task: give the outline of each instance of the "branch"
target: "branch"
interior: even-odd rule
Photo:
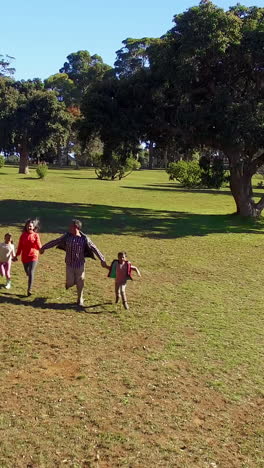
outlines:
[[[257,158],[253,159],[251,166],[254,171],[253,175],[255,172],[256,174],[257,169],[264,165],[264,150],[262,149],[261,148],[261,153]]]
[[[264,206],[264,194],[261,199],[259,201],[255,206],[256,206],[257,210],[261,210],[259,211],[263,210]]]

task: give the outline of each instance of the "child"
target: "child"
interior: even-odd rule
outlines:
[[[10,233],[6,233],[4,237],[4,242],[0,244],[0,272],[1,276],[6,277],[7,281],[5,288],[10,290],[11,286],[11,265],[12,261],[15,257],[15,248],[13,243],[12,236]]]
[[[126,291],[126,283],[128,279],[132,280],[131,273],[132,271],[136,271],[138,276],[141,277],[140,272],[136,266],[131,265],[131,263],[127,260],[127,256],[126,252],[118,252],[118,258],[112,261],[111,266],[106,266],[109,270],[108,278],[115,278],[115,288],[116,302],[117,304],[121,295],[123,304],[125,309],[130,309],[127,302]]]
[[[38,261],[39,251],[41,248],[41,244],[39,235],[37,232],[39,228],[39,219],[28,219],[25,224],[21,235],[19,241],[16,254],[15,261],[21,253],[21,257],[25,272],[28,278],[28,284],[27,295],[31,296],[32,292],[31,291],[34,279],[35,271]]]

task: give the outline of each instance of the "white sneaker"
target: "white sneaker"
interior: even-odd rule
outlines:
[[[6,289],[10,289],[11,287],[11,280],[7,280],[6,286],[5,287]]]

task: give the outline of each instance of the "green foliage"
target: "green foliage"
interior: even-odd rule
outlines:
[[[0,55],[0,77],[3,76],[10,76],[14,74],[15,70],[16,69],[10,66],[12,62],[14,59],[15,58],[8,55],[4,56],[1,53]]]
[[[66,73],[58,73],[53,75],[52,75],[44,81],[45,89],[54,91],[56,94],[60,102],[63,101],[67,107],[68,106],[78,104],[78,91],[72,79],[70,79]]]
[[[3,167],[5,163],[5,159],[3,155],[0,155],[0,168],[2,168]]]
[[[133,74],[149,66],[148,51],[149,46],[157,42],[157,39],[144,37],[140,39],[127,38],[126,40],[122,41],[123,47],[116,52],[117,58],[115,63],[115,67],[116,73],[120,76],[124,77],[128,77]]]
[[[129,175],[132,171],[140,169],[141,165],[140,162],[131,157],[128,158],[123,162],[121,157],[117,154],[113,154],[111,160],[107,161],[103,160],[100,165],[96,170],[96,174],[99,180],[120,180],[125,177]]]
[[[252,197],[251,177],[264,162],[264,150],[260,151],[264,142],[263,62],[264,38],[263,34],[264,8],[246,8],[240,5],[227,12],[208,1],[202,1],[199,6],[191,8],[174,18],[175,26],[157,43],[150,47],[149,54],[152,74],[157,78],[157,93],[164,97],[160,101],[160,116],[163,116],[160,128],[177,136],[179,145],[194,148],[200,145],[206,146],[215,151],[221,150],[228,158],[230,163],[230,185],[237,207],[237,213],[246,216],[258,216],[264,206],[264,196],[256,204]]]
[[[17,155],[11,154],[7,156],[6,159],[5,163],[8,165],[15,165],[19,164],[19,157]]]
[[[24,173],[28,172],[29,153],[33,156],[39,156],[51,150],[56,154],[57,150],[65,144],[69,135],[73,118],[71,114],[67,111],[64,103],[58,102],[55,92],[43,90],[43,85],[40,80],[16,82],[4,78],[0,79],[0,148],[5,151],[12,152],[16,152],[20,154],[20,172]]]
[[[199,163],[201,170],[201,185],[208,188],[215,188],[217,189],[221,187],[226,180],[223,159],[220,157],[213,156],[215,157],[210,158],[210,155],[203,155],[200,159]]]
[[[46,177],[48,170],[48,165],[44,162],[40,162],[37,167],[36,170],[36,172],[40,179],[44,179]]]
[[[201,184],[201,169],[197,161],[189,161],[191,162],[184,161],[180,161],[169,164],[166,172],[169,174],[169,180],[176,180],[180,182],[183,186],[188,188],[197,187]]]
[[[66,81],[65,76],[73,83],[75,88],[74,93],[74,100],[80,105],[82,98],[91,85],[101,80],[104,76],[111,68],[109,65],[105,64],[100,56],[96,54],[92,55],[86,50],[80,50],[80,51],[72,53],[67,56],[67,61],[60,70],[60,74],[64,74],[64,81],[63,88],[69,90],[69,82],[65,88]],[[55,74],[56,80],[58,80],[58,76]]]
[[[131,157],[130,157],[126,159],[125,164],[125,170],[128,171],[132,171],[139,170],[141,166],[141,162]]]

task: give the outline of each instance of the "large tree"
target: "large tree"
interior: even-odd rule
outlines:
[[[165,35],[160,43],[149,49],[151,69],[159,82],[159,87],[163,95],[164,109],[164,123],[172,134],[182,143],[193,148],[203,146],[222,151],[229,158],[231,176],[230,187],[236,203],[237,213],[244,216],[259,216],[264,206],[264,196],[256,203],[253,198],[251,181],[253,176],[264,161],[264,68],[264,9],[255,7],[247,8],[240,6],[235,7],[226,12],[207,1],[202,1],[198,7],[191,8],[184,13],[174,17],[175,26]]]
[[[92,55],[86,50],[82,50],[77,52],[72,53],[67,56],[67,61],[65,62],[63,67],[59,70],[61,74],[67,74],[68,78],[74,83],[75,87],[75,101],[79,106],[83,96],[90,86],[96,82],[100,81],[104,76],[107,72],[111,70],[111,67],[103,62],[103,60],[100,56],[96,54]]]
[[[5,79],[0,79],[0,127],[2,130],[0,138],[1,148],[7,152],[17,152],[20,156],[19,173],[29,173],[29,157],[32,156],[44,157],[45,153],[52,150],[56,153],[58,144],[64,145],[66,141],[71,125],[72,119],[70,113],[66,111],[65,105],[57,100],[55,93],[43,90],[40,81],[16,82]]]

